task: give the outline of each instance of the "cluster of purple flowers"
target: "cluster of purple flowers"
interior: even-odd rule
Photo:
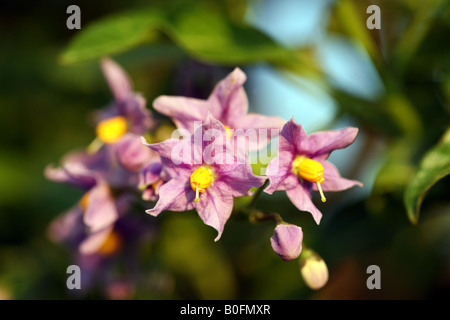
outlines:
[[[248,100],[243,86],[246,80],[244,72],[237,67],[227,77],[219,82],[206,100],[183,97],[159,96],[153,103],[154,110],[171,119],[177,128],[177,134],[164,141],[149,143],[152,139],[150,133],[157,125],[143,97],[133,91],[131,82],[125,72],[111,59],[103,59],[102,69],[114,97],[112,104],[98,114],[95,139],[86,150],[72,152],[63,159],[60,167],[48,166],[45,171],[47,177],[52,180],[77,186],[83,190],[84,194],[78,203],[67,213],[57,218],[50,226],[50,235],[54,240],[70,244],[80,257],[95,256],[101,260],[118,252],[129,241],[130,235],[142,234],[143,224],[131,222],[139,216],[132,213],[136,203],[143,205],[147,213],[156,216],[165,211],[185,211],[195,209],[204,223],[216,229],[218,233],[215,241],[220,239],[234,206],[234,198],[261,194],[254,189],[259,188],[268,194],[282,190],[299,210],[310,212],[316,223],[320,223],[322,215],[312,201],[312,191],[319,191],[323,202],[326,192],[343,190],[362,183],[341,177],[337,169],[327,159],[333,150],[348,147],[355,139],[359,129],[350,127],[337,131],[326,131],[307,135],[301,125],[292,119],[287,122],[280,118],[248,113]],[[302,250],[303,233],[300,227],[284,222],[281,216],[277,215],[277,224],[270,242],[274,251],[285,261],[296,259]],[[278,153],[268,164],[265,175],[255,175],[247,152],[263,148],[278,135]]]

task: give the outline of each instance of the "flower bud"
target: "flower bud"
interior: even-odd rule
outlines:
[[[274,235],[270,239],[273,250],[285,261],[290,261],[295,259],[301,254],[302,248],[303,233],[301,228],[295,225],[285,223],[281,223],[276,226],[274,231]]]
[[[309,249],[305,249],[300,258],[300,268],[302,276],[304,280],[308,287],[314,290],[321,289],[328,281],[329,275],[327,266],[325,262],[318,254],[313,251]]]

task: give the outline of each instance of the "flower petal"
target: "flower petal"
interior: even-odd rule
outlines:
[[[243,85],[246,80],[246,75],[241,69],[236,68],[216,85],[208,100],[210,107],[209,111],[218,119],[228,126],[230,123],[234,123],[235,119],[244,117],[248,109],[248,100]]]
[[[303,211],[307,211],[311,213],[316,223],[319,224],[322,217],[322,213],[318,210],[312,201],[311,196],[311,191],[305,186],[300,183],[298,179],[293,175],[289,175],[287,179],[283,182],[290,187],[286,187],[286,193],[288,197],[291,201],[299,210]],[[297,182],[295,183],[294,179],[297,179]]]
[[[281,128],[285,122],[284,120],[278,117],[267,116],[256,114],[248,114],[243,117],[235,118],[233,123],[229,123],[228,125],[233,131],[232,141],[239,146],[248,146],[248,150],[255,151],[260,149],[268,144],[272,139],[280,134]],[[246,139],[243,141],[238,139],[244,138]]]
[[[235,169],[228,172],[223,172],[217,173],[221,176],[213,183],[224,192],[228,193],[234,197],[248,196],[250,190],[254,187],[258,187],[262,186],[266,178],[264,177],[257,176],[250,172],[243,166],[236,166]]]
[[[195,193],[192,189],[189,182],[184,180],[178,179],[171,179],[171,180],[162,185],[159,190],[159,199],[154,208],[146,210],[146,212],[154,216],[158,216],[161,212],[166,210],[175,211],[184,211],[191,210],[194,206]]]
[[[113,198],[111,194],[108,186],[104,183],[100,182],[93,188],[89,191],[88,200],[87,206],[84,215],[84,221],[86,225],[90,228],[90,232],[95,232],[108,226],[114,223],[118,219],[119,215]]]
[[[146,107],[146,99],[142,95],[137,93],[133,93],[125,100],[121,103],[117,103],[116,106],[119,114],[124,116],[128,120],[129,124],[129,131],[139,135],[146,133],[147,131],[155,126],[155,121],[152,116],[151,112]]]
[[[194,130],[194,121],[202,121],[206,118],[209,107],[209,103],[207,101],[193,98],[164,96],[160,96],[154,100],[153,105],[155,110],[164,115],[170,117],[178,128],[183,128],[188,130],[192,133]]]
[[[163,170],[171,177],[185,177],[190,175],[192,170],[192,158],[191,145],[190,138],[185,139],[181,140],[175,139],[168,139],[162,142],[153,144],[148,144],[145,139],[146,138],[141,137],[141,142],[152,150],[160,155],[162,166],[163,164]]]
[[[325,181],[321,185],[323,191],[340,191],[345,190],[352,187],[356,185],[362,187],[363,185],[361,182],[344,178],[341,177],[339,172],[337,168],[331,163],[327,161],[323,160],[315,159],[320,162],[324,168],[324,177]],[[313,183],[313,190],[318,191],[317,185]]]
[[[266,174],[270,181],[270,185],[264,190],[266,193],[271,194],[277,190],[283,190],[285,189],[280,189],[280,185],[284,182],[287,177],[292,174],[292,163],[296,155],[294,145],[286,139],[286,138],[283,134],[279,137],[278,150],[278,155],[271,160],[268,165],[266,169]]]
[[[73,240],[78,235],[84,233],[83,213],[80,206],[76,205],[64,214],[59,216],[54,220],[50,224],[47,231],[50,239],[55,242],[63,242]]]
[[[96,182],[96,178],[93,173],[88,170],[83,166],[78,164],[72,163],[74,164],[67,164],[62,166],[64,167],[57,168],[52,165],[48,165],[45,169],[44,173],[47,179],[57,182],[64,183],[71,185],[80,187],[87,190],[95,186]]]
[[[200,200],[196,203],[195,202],[195,207],[199,215],[205,224],[210,226],[214,228],[218,231],[218,234],[214,241],[218,241],[223,233],[224,226],[227,221],[232,213],[233,203],[233,197],[228,193],[224,190],[212,185],[200,196]]]
[[[119,163],[126,169],[132,171],[137,171],[141,169],[144,165],[148,163],[154,154],[151,150],[142,144],[140,137],[134,134],[127,134],[117,143],[116,150],[116,154],[118,158]]]
[[[292,151],[295,152],[295,155],[300,155],[305,154],[305,150],[307,150],[304,145],[304,143],[307,139],[307,135],[303,128],[299,123],[298,125],[292,117],[288,122],[286,122],[282,129],[280,137],[280,143],[288,144],[294,146],[295,150]]]
[[[345,148],[350,145],[354,142],[358,133],[358,128],[352,127],[348,127],[343,129],[335,131],[324,131],[315,133],[308,136],[306,140],[302,145],[302,149],[308,150],[308,154],[310,158],[321,156],[321,158],[326,159],[333,150]]]
[[[105,241],[112,231],[113,227],[113,225],[112,225],[105,228],[99,230],[93,233],[88,235],[81,243],[79,246],[80,253],[85,254],[91,254],[96,253],[99,249],[105,242]]]
[[[118,101],[122,101],[126,99],[131,92],[132,86],[130,79],[126,73],[116,62],[109,58],[103,58],[101,62],[101,66],[102,70],[114,97]]]

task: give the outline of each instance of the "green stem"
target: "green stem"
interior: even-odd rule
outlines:
[[[266,187],[269,181],[270,180],[266,179],[263,185],[257,189],[257,190],[253,196],[253,197],[250,203],[248,204],[248,208],[253,208],[257,200],[262,192]]]
[[[264,213],[261,211],[253,209],[252,208],[249,212],[249,220],[252,222],[261,222],[269,220],[274,220],[278,224],[283,222],[283,220],[281,216],[277,213]]]

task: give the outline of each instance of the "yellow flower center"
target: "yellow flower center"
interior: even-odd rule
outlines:
[[[224,127],[225,127],[228,138],[231,139],[231,138],[233,134],[233,133],[232,129],[228,126],[224,125]]]
[[[321,163],[319,162],[303,156],[299,156],[294,160],[293,165],[293,170],[303,179],[317,184],[321,197],[322,202],[326,201],[321,185],[325,181],[324,176],[324,169]]]
[[[99,122],[96,128],[97,137],[105,143],[114,143],[120,140],[120,139],[127,131],[127,123],[126,119],[122,116],[116,116]]]
[[[191,174],[190,179],[190,183],[192,188],[196,193],[195,202],[199,202],[199,193],[204,193],[207,187],[209,187],[213,180],[213,173],[211,169],[203,167],[199,167]]]
[[[119,248],[121,244],[121,240],[120,237],[116,231],[111,231],[97,251],[100,254],[104,256],[108,256],[116,252]]]

